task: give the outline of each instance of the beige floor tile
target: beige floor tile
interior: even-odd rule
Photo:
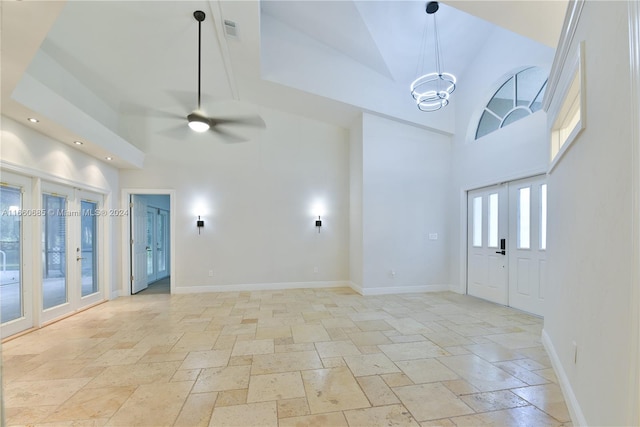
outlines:
[[[379,376],[385,381],[385,383],[390,387],[398,387],[408,385],[414,385],[413,381],[405,374],[402,372],[399,373],[383,374]]]
[[[545,369],[533,371],[532,372],[546,379],[551,382],[558,384],[558,380],[554,370],[551,368],[547,368]]]
[[[153,363],[158,362],[179,361],[183,361],[186,357],[188,353],[186,352],[171,352],[155,353],[151,353],[148,351],[143,357],[138,360],[139,363]]]
[[[364,377],[358,377],[356,379],[372,405],[375,406],[380,406],[394,404],[399,402],[398,398],[380,376],[368,376]]]
[[[384,320],[365,320],[363,321],[359,321],[353,322],[360,330],[364,332],[373,331],[386,331],[395,329]]]
[[[212,427],[245,427],[249,426],[258,427],[278,427],[278,423],[276,402],[261,402],[257,403],[252,403],[241,405],[221,407],[216,407],[213,412],[209,425]]]
[[[507,361],[505,362],[500,362],[494,363],[494,367],[495,366],[507,372],[516,378],[530,385],[539,385],[549,383],[550,381],[543,377],[523,367],[522,365],[515,363],[517,361]]]
[[[3,396],[5,408],[32,406],[44,406],[60,404],[64,402],[89,382],[91,378],[76,378],[72,379],[60,379],[36,381],[18,381],[6,383]]]
[[[439,361],[481,391],[490,391],[499,390],[517,387],[521,387],[526,384],[481,358],[475,355],[461,355],[455,356],[438,358]]]
[[[295,325],[291,326],[292,333],[293,339],[295,344],[302,343],[311,343],[325,341],[330,341],[330,338],[325,328],[321,325],[305,324]]]
[[[157,382],[168,382],[173,376],[180,365],[180,362],[161,362],[157,363],[153,363],[129,365],[123,365],[109,366],[86,385],[86,388],[94,388],[107,387],[126,386],[146,384]]]
[[[356,324],[353,321],[346,317],[332,317],[334,318],[322,319],[321,323],[326,329],[349,328],[356,328]]]
[[[334,413],[329,413],[314,415],[301,416],[290,418],[281,418],[279,421],[279,427],[349,427],[345,418],[342,412],[332,412]]]
[[[392,342],[397,344],[402,343],[408,343],[422,341],[427,341],[427,340],[424,336],[424,335],[417,334],[409,335],[390,335],[385,332],[385,335],[389,337],[389,338]]]
[[[322,363],[316,351],[302,351],[290,353],[280,353],[261,355],[254,355],[251,373],[253,375],[270,374],[275,373],[302,370],[315,369],[322,368]]]
[[[216,407],[242,405],[247,403],[247,399],[248,389],[244,389],[234,390],[228,390],[219,392],[215,405]]]
[[[382,332],[378,331],[372,331],[370,332],[366,332],[348,333],[349,337],[354,344],[359,347],[363,346],[367,346],[391,343],[390,339],[385,336]]]
[[[477,393],[479,392],[478,388],[469,383],[466,380],[460,379],[459,380],[443,381],[441,383],[455,394],[459,396],[461,395]]]
[[[508,390],[500,390],[502,391],[487,392],[460,396],[461,399],[469,406],[477,412],[486,412],[525,406],[529,405],[529,403]]]
[[[459,378],[459,376],[441,363],[435,359],[421,359],[417,360],[398,361],[396,364],[415,384],[435,382],[454,380]]]
[[[319,342],[315,344],[315,346],[321,358],[335,357],[340,356],[357,355],[361,353],[356,346],[350,341],[329,341],[327,342]]]
[[[129,398],[112,417],[107,424],[110,426],[172,426],[186,399],[193,384],[192,382],[181,382],[179,383],[147,384],[139,386]]]
[[[435,420],[435,419],[446,418],[473,413],[474,411],[448,389],[440,383],[432,383],[409,386],[399,387],[393,389],[396,394],[404,405],[418,421]],[[425,400],[425,396],[431,397]]]
[[[260,354],[265,354],[274,353],[274,344],[273,339],[261,339],[263,340],[236,341],[232,351],[231,356],[240,356]]]
[[[203,351],[211,350],[219,335],[217,332],[207,331],[201,332],[185,332],[180,339],[176,342],[171,351],[176,352]]]
[[[266,401],[305,397],[305,392],[300,372],[290,372],[250,376],[247,400],[248,403]]]
[[[195,393],[188,396],[175,422],[174,426],[179,427],[207,427],[211,418],[212,413],[218,394],[217,392],[212,392],[210,393]]]
[[[261,327],[259,322],[256,332],[256,339],[271,339],[287,337],[291,337],[291,326],[269,327]]]
[[[448,353],[436,345],[428,341],[421,341],[419,342],[413,342],[393,344],[381,345],[377,346],[392,360],[397,361],[419,359],[433,357],[446,356]]]
[[[302,397],[303,398],[286,399],[277,401],[277,407],[278,417],[281,418],[299,417],[300,416],[309,415],[310,413],[309,407],[306,398]]]
[[[177,370],[171,378],[170,382],[191,381],[195,381],[199,375],[202,369],[191,369],[189,370]]]
[[[128,387],[108,387],[96,389],[83,389],[64,402],[56,411],[47,417],[47,421],[65,421],[110,418],[132,394],[136,390],[136,386],[130,386]]]
[[[186,369],[192,369],[227,366],[231,352],[227,350],[210,350],[208,351],[197,351],[188,353],[182,364],[181,364],[179,369],[183,370]]]
[[[409,427],[418,427],[419,425],[403,405],[398,404],[396,405],[384,406],[355,410],[345,411],[344,414],[350,427],[368,426]]]
[[[333,368],[331,369],[323,369],[303,371],[302,376],[308,403],[312,414],[362,408],[370,406],[369,402],[351,373],[347,368]]]
[[[385,355],[381,353],[370,354],[350,356],[346,356],[343,358],[355,376],[364,376],[386,374],[400,372],[397,366]]]
[[[533,406],[525,406],[516,408],[465,416],[451,418],[455,425],[461,427],[465,426],[473,427],[482,425],[503,426],[557,426],[561,424],[548,415]]]
[[[32,425],[36,423],[44,422],[49,419],[49,417],[60,405],[48,405],[47,406],[17,407],[4,408],[5,421],[8,426],[28,425]]]
[[[338,367],[347,366],[346,363],[342,357],[334,357],[330,358],[327,358],[321,359],[323,364],[324,368],[333,368]]]
[[[523,358],[523,356],[516,351],[506,348],[499,344],[495,343],[489,343],[485,344],[477,344],[464,346],[469,350],[489,362],[497,362]]]
[[[239,389],[243,389],[248,387],[251,368],[250,366],[230,366],[228,367],[207,368],[202,370],[195,383],[193,390],[194,393],[198,393],[219,391]]]
[[[570,416],[564,400],[562,392],[559,386],[555,384],[547,384],[514,389],[511,391],[520,397],[531,403],[556,419],[562,422],[570,421]]]
[[[507,348],[515,350],[523,348],[534,347],[541,345],[541,339],[539,334],[535,334],[528,332],[518,332],[520,333],[500,334],[485,337]]]

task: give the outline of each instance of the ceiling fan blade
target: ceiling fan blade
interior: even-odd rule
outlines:
[[[217,125],[241,125],[258,127],[263,128],[267,127],[264,121],[259,115],[251,115],[247,116],[243,116],[220,118],[210,118],[211,122]]]
[[[168,111],[160,110],[154,108],[150,108],[139,104],[129,103],[127,102],[120,105],[120,111],[125,114],[129,115],[142,116],[146,116],[159,118],[184,120],[185,116],[180,114],[174,113]]]
[[[215,126],[212,126],[209,130],[219,136],[224,142],[229,143],[235,143],[244,142],[248,141],[248,139],[232,133],[228,131]]]

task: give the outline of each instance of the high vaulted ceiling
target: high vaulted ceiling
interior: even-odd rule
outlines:
[[[452,132],[456,104],[434,114],[418,112],[408,92],[409,83],[415,78],[425,24],[430,22],[424,11],[425,1],[341,1],[68,1],[2,1],[2,113],[22,123],[31,115],[42,119],[34,128],[71,145],[75,139],[85,142],[81,149],[99,158],[115,154],[117,167],[140,167],[144,151],[157,138],[171,136],[169,130],[186,125],[186,115],[196,108],[197,56],[197,24],[192,15],[194,10],[203,10],[208,15],[202,26],[202,73],[203,109],[210,114],[244,113],[258,111],[261,106],[303,115],[345,127],[363,110],[448,133]],[[474,71],[467,68],[498,25],[552,47],[558,41],[567,1],[448,1],[442,4],[436,15],[445,68],[459,77]],[[224,20],[236,23],[237,36],[227,35]]]

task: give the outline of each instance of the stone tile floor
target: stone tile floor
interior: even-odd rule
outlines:
[[[467,296],[446,292],[363,297],[346,288],[220,293],[181,295],[143,295],[119,298],[3,344],[4,403],[7,425],[150,426],[439,426],[466,425],[535,426],[572,424],[560,389],[540,339],[542,322],[539,318]]]

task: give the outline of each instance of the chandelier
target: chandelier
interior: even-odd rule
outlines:
[[[410,87],[412,96],[416,103],[419,110],[429,112],[437,111],[449,104],[449,97],[456,87],[456,79],[454,75],[442,71],[442,60],[441,60],[435,13],[439,10],[439,4],[435,1],[431,1],[426,4],[426,13],[433,16],[434,51],[435,61],[435,71],[425,73],[424,69],[427,34],[427,24],[425,27],[421,48],[421,58],[418,64],[416,74],[418,77],[412,82]]]

